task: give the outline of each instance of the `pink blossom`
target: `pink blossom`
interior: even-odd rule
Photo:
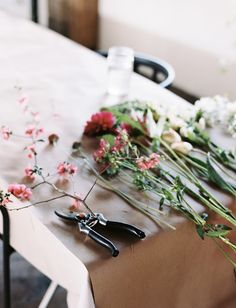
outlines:
[[[78,197],[78,199],[73,199],[71,203],[70,210],[73,211],[78,211],[80,208],[82,204],[81,203],[81,197],[77,194],[76,193],[76,197]]]
[[[30,159],[34,157],[35,154],[36,156],[35,144],[32,144],[28,146],[25,148],[29,151],[28,155],[28,159],[29,157]]]
[[[37,138],[40,134],[44,133],[44,128],[40,128],[36,129],[35,134]]]
[[[12,194],[16,197],[23,201],[25,200],[29,200],[32,195],[32,191],[23,184],[10,184],[8,187],[8,192]]]
[[[12,203],[13,202],[9,199],[8,195],[7,197],[4,197],[1,202],[0,204],[4,206],[8,204],[8,203]]]
[[[95,161],[97,162],[101,161],[104,157],[104,156],[109,149],[109,144],[106,140],[102,139],[100,140],[99,149],[94,152],[93,155]]]
[[[91,119],[87,122],[87,123],[84,130],[84,134],[91,136],[100,133],[104,132],[108,132],[112,130],[115,124],[116,119],[115,118],[111,112],[103,111],[92,115]]]
[[[22,107],[24,111],[26,111],[28,107],[28,97],[24,96],[20,97],[17,101],[21,106]]]
[[[44,128],[36,128],[36,126],[34,125],[29,125],[26,130],[25,133],[27,136],[32,137],[38,137],[40,134],[44,133]]]
[[[35,129],[36,129],[34,125],[29,125],[26,129],[25,134],[28,136],[32,137],[35,131]]]
[[[57,173],[61,176],[65,178],[69,176],[67,175],[74,175],[77,171],[78,167],[74,165],[67,162],[61,162],[63,163],[59,163],[57,167]]]
[[[160,156],[158,154],[154,153],[153,153],[148,157],[143,156],[138,159],[137,159],[136,163],[139,169],[142,171],[151,169],[155,167],[159,164],[160,160]]]
[[[35,173],[33,168],[29,165],[27,165],[29,166],[25,168],[24,171],[25,176],[31,180],[34,180],[35,178],[34,172]]]
[[[1,129],[1,133],[4,140],[8,140],[12,134],[13,133],[9,130],[10,129],[5,126],[2,126]]]

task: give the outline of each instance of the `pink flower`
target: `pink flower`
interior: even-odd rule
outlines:
[[[33,144],[26,147],[26,148],[29,152],[27,156],[29,157],[27,158],[31,158],[30,159],[34,157],[34,155],[36,155],[37,154],[35,148],[35,144]]]
[[[88,120],[84,130],[84,134],[87,135],[91,135],[89,136],[95,135],[99,133],[111,131],[115,124],[115,118],[111,112],[103,111],[93,115],[89,121]]]
[[[8,192],[12,194],[16,197],[23,201],[25,200],[29,200],[32,195],[32,191],[23,184],[10,184],[8,187]]]
[[[26,135],[32,137],[34,133],[36,128],[35,127],[34,125],[29,125],[26,130],[25,133]]]
[[[154,153],[152,153],[149,157],[145,157],[143,156],[138,159],[137,159],[136,163],[139,169],[142,171],[151,169],[155,167],[159,164],[160,160],[160,156],[158,154]]]
[[[114,151],[120,151],[128,144],[129,140],[128,136],[127,131],[126,129],[124,129],[117,131],[118,135],[117,135],[114,141],[114,145],[111,150]]]
[[[21,96],[23,97],[19,98],[17,102],[19,103],[22,108],[24,112],[27,111],[28,107],[28,97],[24,96]]]
[[[8,140],[12,134],[13,133],[9,130],[10,129],[5,126],[2,126],[1,129],[1,133],[4,140]]]
[[[12,201],[10,200],[8,195],[6,193],[5,196],[2,196],[1,199],[0,205],[4,206],[8,204],[8,203],[12,203]]]
[[[27,136],[32,137],[37,137],[41,134],[44,133],[44,128],[36,128],[35,125],[29,125],[26,130],[25,133]]]
[[[35,172],[33,168],[29,165],[29,166],[24,169],[24,172],[25,176],[31,180],[34,180],[35,178],[34,172],[35,174]]]
[[[66,178],[70,175],[74,175],[77,171],[78,167],[74,165],[67,162],[62,162],[64,163],[59,163],[57,167],[57,173],[61,176],[65,178]]]
[[[81,205],[81,197],[77,194],[76,193],[76,197],[78,197],[78,199],[73,199],[70,207],[70,211],[78,211],[80,209]]]
[[[100,140],[99,149],[94,152],[93,155],[94,159],[96,162],[100,162],[102,160],[109,149],[110,148],[109,144],[106,140],[102,139]]]
[[[35,134],[36,136],[37,138],[40,134],[44,133],[44,128],[39,128],[37,129],[36,130]]]

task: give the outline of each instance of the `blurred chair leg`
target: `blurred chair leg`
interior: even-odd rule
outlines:
[[[52,297],[55,292],[57,287],[57,283],[56,283],[52,281],[49,286],[39,306],[37,307],[40,308],[46,308],[48,305]]]
[[[0,205],[0,209],[3,217],[3,233],[2,237],[3,241],[3,290],[4,298],[3,296],[4,304],[4,308],[10,308],[11,306],[11,299],[10,278],[10,256],[13,251],[13,250],[10,246],[10,225],[8,212],[6,208]]]

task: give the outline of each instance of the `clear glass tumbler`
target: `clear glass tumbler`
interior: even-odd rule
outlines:
[[[131,75],[133,70],[134,56],[134,52],[131,48],[115,46],[110,48],[108,52],[108,56],[107,60],[108,64],[108,85],[107,92],[112,95],[122,96],[128,94],[130,82]]]

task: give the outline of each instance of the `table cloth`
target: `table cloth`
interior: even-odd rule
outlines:
[[[232,268],[210,240],[200,240],[191,224],[185,220],[175,215],[170,215],[170,222],[177,225],[177,231],[163,230],[147,217],[133,208],[111,192],[106,191],[100,187],[96,187],[87,201],[94,211],[102,212],[111,219],[135,224],[146,232],[147,238],[142,241],[136,241],[117,235],[110,236],[117,244],[121,254],[116,258],[112,258],[107,251],[80,233],[76,225],[66,224],[54,215],[54,209],[68,207],[70,200],[64,199],[22,210],[10,212],[11,228],[11,245],[24,257],[48,277],[68,290],[67,302],[69,308],[116,307],[138,308],[155,307],[202,307],[222,307],[222,302],[235,295],[235,286]],[[57,133],[60,138],[55,148],[41,144],[39,164],[52,172],[59,161],[67,160],[73,142],[81,138],[84,124],[90,115],[111,99],[105,96],[106,68],[105,60],[91,51],[33,23],[14,18],[0,11],[0,89],[1,99],[0,124],[9,126],[15,132],[23,129],[27,119],[15,101],[19,96],[19,86],[29,98],[29,104],[39,112],[44,126],[48,133]],[[20,182],[23,176],[23,170],[28,161],[24,149],[25,142],[12,136],[8,141],[0,140],[0,181],[1,189],[5,189],[9,183]],[[137,98],[170,104],[179,108],[186,108],[187,102],[146,79],[134,74],[131,81],[130,98]],[[84,196],[95,178],[79,163],[78,191]],[[228,206],[235,207],[235,201],[227,195],[216,191],[214,193]],[[38,200],[43,200],[53,192],[45,187],[37,191],[36,196]],[[218,134],[214,132],[220,143],[232,147],[231,141],[225,137],[218,138]],[[11,208],[23,205],[20,201],[15,200]],[[200,210],[200,205],[194,204]]]

